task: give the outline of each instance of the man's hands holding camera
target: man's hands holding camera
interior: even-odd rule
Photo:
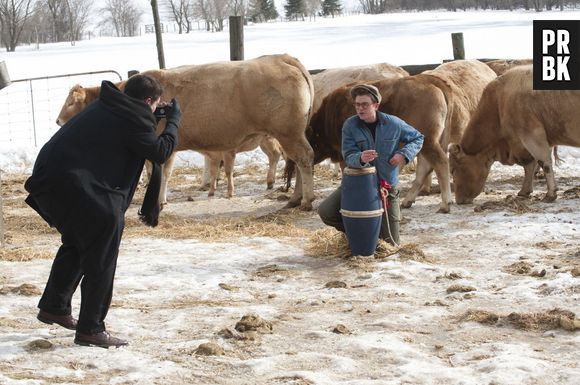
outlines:
[[[181,118],[182,113],[179,104],[175,98],[172,98],[170,102],[160,102],[154,112],[154,114],[158,119],[162,118],[166,118],[168,123],[173,123],[179,125]]]

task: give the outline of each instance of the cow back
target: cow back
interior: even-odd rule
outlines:
[[[314,84],[315,96],[313,110],[317,111],[320,107],[324,98],[334,90],[342,86],[358,81],[375,81],[387,78],[401,78],[409,75],[408,72],[400,67],[385,63],[377,63],[373,64],[360,66],[353,66],[327,69],[312,76]]]
[[[180,140],[176,150],[195,149],[214,151],[223,151],[238,147],[248,135],[264,134],[276,137],[299,130],[304,134],[307,122],[311,115],[313,99],[313,87],[311,78],[308,72],[298,60],[288,55],[269,55],[246,61],[220,62],[198,65],[185,66],[164,70],[152,70],[144,73],[158,78],[164,88],[162,99],[167,101],[174,97],[179,101],[183,115],[180,130]]]

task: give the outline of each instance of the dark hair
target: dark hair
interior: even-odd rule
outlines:
[[[157,100],[161,95],[163,91],[163,88],[158,80],[148,75],[141,74],[137,74],[130,77],[127,81],[124,88],[124,93],[131,97],[143,100],[149,97],[153,100]]]

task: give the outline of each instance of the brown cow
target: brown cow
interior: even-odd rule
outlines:
[[[183,66],[171,69],[143,72],[157,78],[164,87],[163,101],[174,97],[179,100],[183,114],[176,151],[191,149],[202,153],[215,152],[222,154],[243,147],[260,136],[277,139],[288,158],[298,162],[301,180],[288,204],[291,208],[298,205],[309,211],[313,199],[312,170],[312,150],[305,137],[305,128],[311,113],[314,92],[311,78],[308,72],[298,60],[288,55],[269,55],[246,61],[222,62],[192,66]],[[67,111],[76,109],[79,99],[76,95],[69,95],[61,113],[66,115]],[[162,192],[166,191],[166,187],[174,159],[175,153],[165,164]]]
[[[448,143],[459,140],[471,114],[475,109],[484,88],[496,75],[488,66],[478,61],[455,61],[440,65],[435,70],[412,76],[396,79],[388,79],[370,83],[379,88],[382,96],[381,111],[400,117],[421,132],[425,137],[423,147],[419,153],[415,180],[402,203],[402,207],[410,207],[433,169],[437,175],[441,189],[441,204],[438,212],[448,213],[451,197],[448,161],[446,152]],[[349,94],[350,85],[337,89],[325,98],[319,110],[313,116],[306,134],[314,150],[314,164],[328,158],[335,162],[342,161],[341,144],[341,130],[344,120],[355,113]],[[287,179],[289,174],[287,169],[286,174]]]
[[[450,165],[454,181],[456,202],[460,204],[469,203],[482,191],[492,164],[497,161],[507,165],[519,164],[524,167],[525,176],[522,188],[517,195],[528,197],[533,190],[533,174],[537,160],[546,175],[547,193],[543,200],[549,202],[556,199],[556,188],[551,155],[551,146],[558,145],[580,146],[580,91],[533,91],[533,73],[532,66],[522,66],[510,70],[489,84],[485,90],[477,110],[471,119],[459,144],[455,143],[449,145]]]

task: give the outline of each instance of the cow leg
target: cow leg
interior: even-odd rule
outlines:
[[[150,179],[152,171],[152,166],[150,161],[149,160],[145,160],[145,166],[146,176],[146,180],[143,181],[147,183]]]
[[[530,135],[525,135],[522,139],[522,143],[524,146],[538,162],[542,168],[546,177],[547,193],[543,200],[545,202],[553,202],[557,196],[556,192],[557,190],[553,168],[551,149],[546,138],[545,130],[542,125],[538,124],[530,127]]]
[[[222,152],[213,152],[209,155],[207,155],[207,159],[209,159],[209,171],[210,177],[209,186],[208,197],[214,197],[217,186],[217,182],[220,164],[222,159]]]
[[[523,184],[521,189],[517,195],[524,197],[529,197],[533,190],[533,181],[537,165],[537,161],[533,161],[523,166],[525,174]]]
[[[422,184],[420,188],[419,195],[422,196],[426,196],[430,195],[431,191],[432,183],[432,178],[433,170],[431,170],[426,176],[424,179]]]
[[[235,149],[231,151],[227,151],[223,153],[224,164],[224,168],[227,182],[227,197],[230,198],[234,196],[234,191],[233,174],[236,154]]]
[[[299,138],[293,137],[289,137],[277,138],[282,146],[286,156],[294,161],[298,169],[296,180],[296,186],[293,194],[286,206],[288,208],[300,205],[302,210],[312,210],[312,201],[314,200],[313,183],[313,163],[314,155],[311,147],[303,134]]]
[[[261,141],[260,146],[261,150],[267,155],[269,163],[268,173],[267,174],[267,189],[272,189],[274,185],[277,167],[281,156],[281,152],[278,145],[276,140],[267,136]]]
[[[429,174],[432,170],[428,162],[424,159],[422,155],[419,155],[417,165],[416,172],[416,176],[413,182],[402,203],[401,202],[401,207],[406,208],[410,208],[415,201],[420,189],[423,184],[425,179]]]
[[[209,156],[204,154],[204,166],[202,178],[202,184],[200,188],[200,190],[204,190],[209,189],[210,185],[210,178],[211,160]]]
[[[159,201],[161,209],[167,204],[167,197],[168,183],[172,173],[173,167],[174,162],[176,157],[176,152],[173,152],[172,154],[165,162],[162,166],[162,178],[159,196]]]

